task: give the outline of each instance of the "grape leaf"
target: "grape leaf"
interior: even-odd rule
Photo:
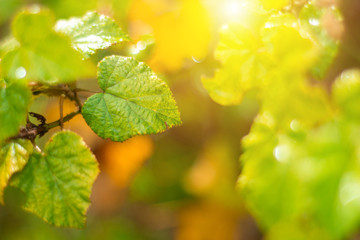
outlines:
[[[179,113],[171,92],[165,83],[157,77],[147,65],[132,58],[116,56],[110,56],[101,61],[99,65],[98,76],[99,84],[104,93],[99,93],[92,96],[86,101],[82,109],[82,113],[87,123],[97,135],[103,138],[109,138],[115,141],[123,141],[135,135],[148,134],[161,132],[171,127],[181,123]]]
[[[215,58],[222,63],[222,67],[216,71],[213,78],[203,78],[202,81],[205,88],[209,93],[213,100],[223,105],[231,105],[240,104],[245,93],[250,90],[255,89],[263,89],[274,84],[275,82],[282,82],[284,75],[298,73],[302,76],[309,66],[313,63],[317,53],[317,47],[307,37],[300,34],[299,30],[294,17],[287,14],[272,15],[256,29],[239,23],[234,23],[223,28],[221,32],[221,37],[215,53]],[[293,48],[294,43],[297,47]],[[280,80],[275,79],[280,77]]]
[[[16,10],[20,7],[23,2],[22,0],[1,0],[0,17],[0,24],[3,24],[7,19],[13,15]]]
[[[98,0],[75,0],[77,1],[69,0],[53,0],[49,1],[42,1],[42,4],[44,4],[50,8],[55,14],[58,18],[66,18],[76,16],[81,16],[87,12],[87,11],[99,8],[99,4]],[[105,6],[108,4],[107,2]]]
[[[291,123],[299,124],[305,127],[310,128],[319,123],[321,123],[332,118],[333,111],[332,110],[326,93],[323,88],[316,86],[309,86],[306,82],[306,78],[298,75],[294,75],[290,74],[281,75],[279,74],[265,90],[261,91],[260,97],[263,100],[260,111],[266,112],[272,115],[274,126],[280,129],[285,130],[291,129]],[[291,82],[287,80],[291,78]]]
[[[279,141],[279,137],[276,134],[268,118],[267,114],[261,114],[256,119],[249,134],[243,139],[242,144],[244,148],[244,153],[241,157],[244,167],[239,182],[244,198],[255,217],[260,220],[263,226],[267,228],[285,218],[285,219],[294,214],[298,206],[299,201],[295,201],[299,195],[297,191],[293,187],[296,181],[293,176],[287,173],[289,171],[289,163],[292,159],[288,160],[282,164],[274,159],[273,153]],[[275,198],[272,196],[280,196]]]
[[[20,46],[19,42],[12,36],[10,35],[1,40],[0,45],[0,58],[2,58],[9,52],[15,49]]]
[[[86,212],[90,202],[91,187],[98,173],[98,165],[96,159],[80,137],[73,132],[63,131],[54,135],[46,145],[43,154],[37,152],[33,153],[23,171],[13,176],[10,182],[11,186],[18,188],[24,192],[26,196],[26,201],[22,207],[26,210],[35,214],[43,219],[47,222],[56,226],[82,228],[85,224]]]
[[[5,139],[14,135],[18,132],[20,125],[25,123],[28,107],[30,103],[31,99],[31,93],[29,89],[24,85],[20,82],[7,82],[4,80],[0,79],[0,142]]]
[[[84,78],[94,76],[94,69],[91,63],[82,60],[82,56],[75,50],[71,46],[69,39],[55,32],[52,28],[54,22],[51,15],[48,11],[42,10],[35,13],[29,10],[17,15],[12,26],[13,35],[21,45],[5,55],[1,63],[4,75],[10,78],[15,79],[24,78],[33,81],[39,81],[48,84],[64,83],[74,81],[79,78]]]
[[[356,228],[360,218],[358,214],[360,207],[360,193],[358,189],[360,185],[359,165],[357,152],[360,141],[358,137],[360,132],[359,117],[359,102],[360,80],[359,70],[347,70],[337,79],[333,87],[333,96],[336,109],[331,109],[328,114],[326,108],[330,108],[331,102],[325,101],[323,92],[319,94],[314,86],[301,87],[296,85],[296,81],[285,82],[282,91],[276,82],[277,93],[274,88],[267,88],[269,95],[264,98],[264,103],[260,114],[256,119],[249,134],[243,140],[244,153],[241,158],[244,163],[241,177],[239,182],[247,203],[252,212],[269,231],[268,236],[279,233],[278,226],[289,224],[305,234],[312,231],[301,226],[304,215],[308,215],[314,230],[322,229],[324,233],[336,239],[341,239]],[[287,125],[278,126],[288,118]]]
[[[273,66],[267,66],[270,68],[276,73],[282,73],[289,72],[294,75],[295,73],[302,76],[314,62],[318,52],[318,47],[308,36],[302,33],[299,25],[297,24],[295,19],[287,14],[279,14],[281,15],[271,16],[265,24],[261,31],[263,42],[266,47],[264,50],[271,58]]]
[[[359,120],[360,118],[360,78],[360,69],[354,69],[352,70],[348,70],[344,72],[338,77],[333,85],[333,92],[334,98],[336,102],[339,106],[343,114],[344,115],[353,119],[354,120]]]
[[[10,142],[6,144],[1,145],[0,154],[0,203],[4,204],[3,193],[4,195],[4,190],[7,185],[9,180],[13,174],[22,170],[28,161],[29,157],[32,153],[33,147],[32,143],[28,140],[19,139],[21,140],[15,140]]]
[[[130,40],[127,34],[121,30],[121,28],[110,18],[106,16],[99,14],[95,12],[89,12],[81,18],[72,18],[68,20],[59,20],[55,26],[55,30],[63,33],[70,37],[74,48],[84,55],[86,57],[90,57],[90,55],[94,54],[96,50],[100,49],[104,49],[114,44],[124,41]]]
[[[338,42],[331,38],[325,29],[322,25],[323,17],[330,14],[335,16],[339,15],[337,8],[333,7],[329,8],[321,8],[313,2],[310,2],[304,6],[301,11],[299,17],[302,23],[303,27],[311,37],[321,47],[321,51],[314,65],[310,70],[313,76],[317,79],[323,79],[328,69],[332,63],[335,57],[338,52]]]
[[[268,61],[267,56],[259,52],[258,50],[263,47],[261,39],[258,35],[254,34],[253,31],[241,24],[235,24],[235,23],[225,27],[221,31],[221,39],[214,56],[223,63],[223,67],[216,71],[214,78],[203,78],[202,82],[205,88],[213,99],[220,104],[229,105],[239,104],[242,100],[245,91],[255,87],[262,82],[263,78],[267,71],[266,66]]]
[[[305,234],[312,231],[301,226],[302,220],[307,219],[315,229],[322,229],[335,239],[341,239],[356,228],[360,218],[358,214],[360,207],[360,196],[359,192],[360,180],[358,159],[354,153],[358,152],[360,125],[343,119],[339,120],[331,120],[311,129],[297,129],[283,133],[276,133],[262,115],[262,120],[257,119],[250,132],[243,142],[245,149],[242,159],[245,163],[239,182],[245,198],[251,210],[266,228],[270,229],[290,221],[293,226],[298,225]],[[305,214],[311,218],[304,218]]]

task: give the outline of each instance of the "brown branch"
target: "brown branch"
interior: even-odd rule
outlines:
[[[50,96],[59,96],[59,103],[60,119],[56,121],[50,123],[46,123],[46,119],[43,115],[31,112],[29,112],[29,115],[37,119],[41,124],[35,124],[30,121],[27,115],[27,123],[25,127],[21,127],[18,134],[8,139],[8,140],[19,139],[26,139],[30,140],[33,144],[37,136],[41,137],[51,129],[60,126],[62,131],[64,123],[69,121],[77,115],[81,113],[82,103],[77,93],[79,91],[88,91],[83,89],[77,89],[76,86],[71,86],[62,84],[55,86],[48,86],[38,83],[30,83],[29,85],[32,89],[33,95],[37,95],[44,94]],[[65,97],[74,102],[77,106],[78,110],[67,115],[63,117],[63,106]]]
[[[29,85],[32,89],[33,95],[37,95],[44,94],[50,96],[58,96],[60,97],[59,101],[60,119],[56,121],[50,123],[46,123],[45,117],[40,114],[30,112],[29,115],[37,119],[41,123],[37,125],[31,122],[27,116],[27,123],[25,127],[21,127],[17,135],[8,139],[8,140],[19,139],[27,139],[34,143],[37,136],[41,137],[51,129],[60,126],[62,130],[64,123],[69,121],[77,115],[81,113],[82,103],[78,95],[78,92],[92,92],[84,89],[77,88],[74,86],[70,86],[65,84],[61,84],[56,86],[48,86],[38,83],[30,83]],[[63,108],[64,98],[68,98],[76,104],[78,108],[78,110],[67,115],[63,117]]]
[[[61,126],[61,124],[69,121],[77,115],[81,113],[81,112],[80,108],[79,110],[71,113],[62,118],[62,122],[60,119],[56,121],[46,124],[42,123],[39,125],[32,124],[29,120],[25,127],[21,127],[18,135],[10,138],[9,140],[20,139],[27,139],[33,142],[37,136],[41,137],[51,129],[56,127]]]

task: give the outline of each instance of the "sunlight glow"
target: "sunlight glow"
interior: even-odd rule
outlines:
[[[230,20],[233,19],[239,18],[244,12],[245,8],[247,4],[244,2],[237,1],[235,0],[231,0],[233,1],[225,2],[225,4],[223,6],[223,12],[222,10],[224,17],[225,17]]]

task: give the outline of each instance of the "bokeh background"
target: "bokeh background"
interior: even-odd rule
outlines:
[[[228,107],[220,106],[211,100],[201,83],[201,76],[212,76],[215,68],[219,66],[212,56],[218,40],[218,29],[224,24],[241,15],[241,8],[232,0],[38,0],[0,0],[0,39],[5,38],[9,33],[12,16],[28,5],[39,4],[52,10],[58,19],[82,15],[92,9],[114,18],[121,27],[130,34],[132,41],[126,44],[120,44],[98,52],[93,58],[94,63],[111,54],[133,56],[150,65],[169,85],[178,104],[182,119],[183,125],[158,135],[135,137],[123,143],[117,143],[100,139],[87,126],[80,115],[64,126],[79,133],[95,153],[100,164],[101,172],[93,188],[92,204],[88,212],[87,228],[83,230],[54,228],[36,217],[23,211],[17,207],[21,197],[14,189],[7,189],[6,199],[7,207],[0,206],[0,239],[160,239],[199,240],[245,239],[250,240],[263,239],[255,222],[246,210],[239,194],[236,189],[236,182],[241,170],[239,159],[241,152],[240,139],[247,134],[258,109],[257,103],[251,95],[247,96],[240,106]],[[58,98],[40,97],[34,101],[31,111],[43,113],[49,122],[59,119]],[[79,83],[89,89],[96,88],[96,80]],[[71,102],[65,102],[65,112],[72,112],[74,107]],[[38,141],[39,146],[47,140],[43,138]]]

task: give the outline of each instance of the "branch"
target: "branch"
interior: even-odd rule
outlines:
[[[9,140],[19,139],[19,138],[23,139],[27,139],[33,142],[34,144],[34,141],[37,136],[41,137],[51,129],[56,127],[61,126],[61,121],[59,118],[59,120],[47,124],[43,123],[39,124],[41,125],[36,125],[32,123],[29,121],[27,122],[26,127],[21,127],[18,135],[10,138]],[[79,110],[71,113],[67,115],[62,119],[62,123],[64,123],[69,121],[76,116],[76,115],[81,113],[81,112],[80,108]]]
[[[77,91],[86,91],[88,90],[80,89],[76,88],[66,84],[61,84],[54,86],[45,86],[41,84],[34,84],[36,85],[31,85],[32,89],[33,95],[37,95],[44,94],[50,96],[61,96],[63,95],[72,101],[76,103],[76,104],[80,109],[82,106],[82,104],[77,94]]]
[[[56,127],[61,126],[61,121],[60,119],[56,121],[54,121],[54,122],[43,125],[46,130],[46,132],[51,129]],[[81,110],[79,110],[74,112],[73,112],[67,115],[62,119],[62,123],[68,122],[69,121],[76,116],[76,115],[81,113]]]
[[[29,114],[37,119],[41,123],[37,125],[33,123],[27,117],[27,123],[25,127],[21,127],[17,136],[9,138],[9,140],[18,139],[28,139],[34,143],[37,136],[41,137],[51,129],[60,126],[62,129],[64,123],[69,121],[77,115],[81,113],[82,103],[78,95],[77,91],[83,91],[88,92],[84,89],[75,88],[77,87],[64,84],[53,86],[46,86],[42,84],[36,83],[29,83],[32,89],[33,95],[45,94],[49,96],[60,96],[60,119],[56,121],[50,123],[46,123],[45,117],[40,114],[35,113],[31,112]],[[63,118],[63,103],[64,97],[65,97],[74,102],[77,106],[78,110],[67,115]]]

